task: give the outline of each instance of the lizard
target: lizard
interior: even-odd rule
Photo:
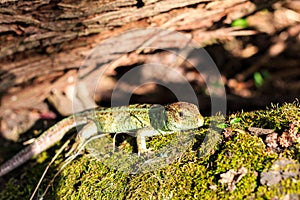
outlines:
[[[107,108],[101,107],[76,113],[68,117],[63,119],[40,135],[35,141],[26,147],[10,159],[0,166],[0,177],[7,174],[28,161],[33,157],[38,155],[49,148],[62,139],[65,134],[73,128],[80,126],[83,126],[83,133],[78,136],[76,140],[86,141],[89,138],[100,133],[134,133],[137,139],[138,153],[142,153],[147,152],[145,137],[149,137],[161,134],[170,134],[179,131],[199,128],[203,125],[204,119],[195,104],[184,102],[176,102],[163,106],[156,104],[132,104],[127,106],[123,106]],[[90,131],[84,132],[85,127],[93,127],[91,128],[85,128]]]

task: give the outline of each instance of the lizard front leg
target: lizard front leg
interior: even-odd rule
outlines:
[[[140,129],[136,132],[137,142],[138,151],[138,155],[140,155],[144,153],[146,153],[150,151],[150,149],[147,149],[146,144],[146,137],[151,137],[161,135],[168,134],[172,134],[173,132],[171,131],[167,131],[167,132],[155,129],[152,127],[147,127]]]

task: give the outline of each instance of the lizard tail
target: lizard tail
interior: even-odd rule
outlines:
[[[87,120],[85,116],[83,116],[79,118],[73,119],[75,118],[71,116],[67,118],[66,118],[59,122],[55,125],[51,127],[46,131],[31,144],[22,150],[18,153],[12,158],[0,166],[0,177],[8,173],[26,162],[32,158],[32,157],[37,155],[46,150],[62,139],[63,136],[71,129],[77,126],[87,123]]]
[[[5,163],[0,167],[0,177],[8,173],[14,169],[18,167],[27,161],[34,156],[34,154],[32,150],[32,145],[29,146],[22,150],[16,155],[11,159]]]

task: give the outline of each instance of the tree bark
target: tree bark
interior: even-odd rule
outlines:
[[[180,31],[203,45],[226,39],[234,36],[255,33],[250,31],[246,32],[237,29],[224,27],[225,24],[230,25],[233,20],[243,17],[273,3],[269,1],[262,6],[246,0],[181,0],[177,1],[169,0],[120,0],[86,1],[82,0],[74,1],[44,1],[40,0],[31,1],[0,0],[0,40],[1,44],[0,53],[0,83],[1,105],[0,109],[1,121],[1,134],[7,138],[16,139],[18,133],[28,129],[41,116],[47,116],[48,108],[44,102],[53,90],[62,90],[66,84],[72,84],[78,69],[90,51],[103,40],[110,38],[126,31],[138,28],[159,27],[164,29]],[[117,45],[113,51],[118,52]],[[129,64],[133,65],[135,61]]]

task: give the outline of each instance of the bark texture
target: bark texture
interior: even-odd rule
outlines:
[[[66,85],[74,83],[76,73],[81,64],[92,49],[103,40],[110,38],[126,31],[138,28],[159,27],[164,29],[181,31],[203,45],[209,44],[235,36],[252,34],[256,32],[235,29],[229,26],[234,19],[242,18],[275,2],[267,1],[260,5],[255,1],[239,0],[180,0],[176,1],[170,0],[117,0],[113,1],[109,0],[94,1],[84,0],[71,1],[67,0],[43,1],[45,0],[27,1],[0,0],[0,83],[1,105],[0,109],[1,121],[1,132],[3,136],[13,139],[17,138],[15,133],[21,132],[29,128],[37,119],[51,117],[44,100],[55,90],[64,91]],[[133,65],[139,59],[133,59],[125,65]],[[118,52],[119,48],[116,44],[110,51]],[[124,65],[125,61],[117,66]]]

